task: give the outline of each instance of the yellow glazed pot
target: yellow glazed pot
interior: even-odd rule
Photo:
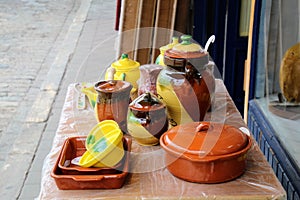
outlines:
[[[79,165],[83,167],[111,167],[117,164],[122,159],[124,155],[123,142],[122,143],[123,134],[121,130],[116,122],[112,120],[104,120],[96,125],[90,132],[86,140],[86,147],[87,151],[84,153],[79,161]]]
[[[139,71],[140,64],[139,62],[129,59],[127,54],[122,54],[121,58],[117,61],[111,64],[110,68],[107,69],[105,76],[105,80],[111,80],[110,73],[111,68],[114,68],[115,70],[113,77],[114,80],[121,80],[126,81],[131,83],[133,87],[131,91],[131,93],[137,93],[138,85],[137,86],[137,81],[140,77],[140,69]]]
[[[165,51],[172,48],[177,44],[179,43],[178,40],[179,40],[178,37],[173,37],[172,39],[172,43],[166,45],[159,48],[160,52],[160,54],[156,59],[155,63],[159,65],[166,66],[164,63],[164,57]]]

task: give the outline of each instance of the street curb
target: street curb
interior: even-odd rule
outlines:
[[[79,38],[84,26],[92,0],[86,0],[82,1],[80,6],[64,40],[64,41],[58,51],[57,55],[46,76],[46,78],[43,82],[40,88],[41,92],[37,99],[36,99],[28,116],[25,122],[45,122],[48,118],[52,105],[54,101],[62,79],[64,75],[67,66],[69,62],[76,47]],[[45,98],[47,99],[45,104]]]

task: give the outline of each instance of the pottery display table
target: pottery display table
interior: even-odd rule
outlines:
[[[153,146],[141,146],[133,139],[130,158],[130,172],[122,188],[117,189],[77,190],[59,190],[56,185],[54,180],[50,175],[65,139],[69,137],[87,135],[92,128],[97,123],[92,109],[78,110],[76,104],[78,94],[73,84],[69,86],[65,102],[63,107],[60,121],[54,139],[52,148],[45,160],[43,168],[41,184],[40,199],[74,199],[76,198],[85,199],[176,199],[180,198],[185,199],[286,199],[286,195],[285,191],[282,187],[264,156],[255,141],[248,155],[246,171],[242,176],[232,181],[216,184],[205,184],[193,183],[182,180],[175,177],[168,171],[164,163],[164,152],[159,145]],[[205,116],[205,120],[209,120],[221,122],[240,128],[247,130],[246,125],[241,117],[221,80],[216,80],[216,89],[215,100],[209,113]]]

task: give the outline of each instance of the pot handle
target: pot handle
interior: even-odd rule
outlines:
[[[211,35],[209,39],[208,40],[205,45],[205,50],[204,48],[205,52],[207,52],[209,47],[211,43],[214,43],[215,39],[215,35]]]
[[[79,175],[77,176],[75,175],[71,178],[74,180],[78,182],[82,182],[93,181],[100,181],[105,177],[103,176],[90,176],[88,175],[83,177]]]
[[[208,123],[205,123],[201,122],[196,128],[196,132],[206,131],[211,127],[209,126],[213,126]]]
[[[114,80],[114,75],[116,71],[115,68],[111,67],[109,67],[106,72],[107,74],[107,80]]]

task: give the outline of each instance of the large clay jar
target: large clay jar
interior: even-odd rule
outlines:
[[[129,134],[133,136],[138,143],[142,145],[155,145],[159,143],[160,136],[168,129],[168,123],[165,105],[153,94],[147,92],[137,97],[134,101],[130,103],[129,107],[128,122],[128,128]]]
[[[95,84],[95,89],[97,93],[97,99],[95,107],[95,111],[96,119],[100,122],[104,120],[113,120],[117,122],[119,126],[123,133],[127,133],[127,119],[128,109],[130,98],[130,92],[133,86],[129,82],[125,81],[117,80],[112,80],[108,81],[100,81]]]
[[[157,92],[159,97],[164,101],[167,106],[169,117],[170,126],[174,126],[194,121],[203,121],[204,118],[211,105],[213,99],[215,87],[215,81],[213,73],[210,67],[211,63],[208,52],[204,51],[200,45],[191,42],[191,36],[187,35],[183,35],[181,38],[182,42],[174,46],[172,49],[166,50],[164,57],[164,62],[167,66],[161,72],[158,77],[157,86]]]

